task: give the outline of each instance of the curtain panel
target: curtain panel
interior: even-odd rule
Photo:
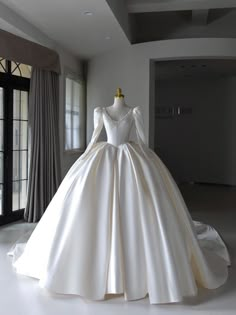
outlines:
[[[60,163],[59,140],[59,129],[58,125],[59,107],[59,81],[58,74],[51,72],[35,68],[33,68],[31,79],[29,101],[29,117],[30,139],[30,159],[29,176],[27,200],[24,217],[27,222],[36,222],[40,219],[49,203],[53,197],[60,183]]]

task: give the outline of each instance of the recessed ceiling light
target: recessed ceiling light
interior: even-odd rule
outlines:
[[[86,16],[92,16],[94,14],[90,11],[86,11],[82,13]]]
[[[105,39],[107,40],[111,40],[111,36],[106,36]]]

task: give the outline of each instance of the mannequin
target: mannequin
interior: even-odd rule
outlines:
[[[113,120],[117,121],[119,120],[128,113],[131,109],[129,106],[127,106],[124,100],[124,96],[122,93],[122,92],[121,88],[117,88],[116,95],[115,93],[114,99],[114,103],[110,106],[106,107],[106,110],[108,114]]]

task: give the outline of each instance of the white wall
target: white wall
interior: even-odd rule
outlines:
[[[148,58],[144,60],[142,55],[136,53],[136,49],[130,48],[124,51],[118,51],[100,56],[91,60],[88,71],[87,94],[87,139],[90,140],[93,128],[93,122],[92,118],[93,114],[93,109],[98,106],[103,107],[110,106],[113,102],[117,87],[121,87],[127,104],[132,107],[139,106],[143,107],[144,113],[145,125],[148,126],[148,121],[149,91],[148,93],[149,85],[149,80],[148,73],[149,63]]]
[[[236,133],[233,129],[236,119],[236,109],[235,105],[236,97],[236,82],[235,78],[228,78],[215,77],[208,78],[207,77],[194,78],[156,81],[156,105],[164,107],[190,107],[193,113],[161,119],[156,119],[156,151],[170,170],[175,179],[180,182],[197,182],[221,184],[236,185],[236,161],[235,157],[236,147]]]
[[[123,89],[126,96],[126,102],[131,106],[141,106],[143,110],[146,133],[149,134],[149,140],[152,147],[154,140],[154,130],[155,120],[153,112],[154,104],[153,90],[150,91],[150,76],[152,76],[150,65],[150,60],[159,60],[195,58],[236,58],[236,39],[203,38],[205,39],[188,39],[160,41],[134,45],[127,48],[122,48],[94,58],[89,62],[87,89],[87,107],[88,111],[87,120],[87,135],[89,140],[93,129],[92,122],[92,115],[94,107],[99,106],[107,106],[112,103],[115,90],[119,86]]]

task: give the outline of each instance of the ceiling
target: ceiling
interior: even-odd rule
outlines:
[[[176,0],[145,0],[128,0],[128,8],[130,20],[132,21],[132,43],[138,43],[161,40],[185,38],[202,38],[206,37],[217,38],[236,38],[236,0]]]
[[[235,0],[179,0],[127,0],[128,11],[131,13],[157,12],[170,11],[196,10],[203,9],[207,9],[217,8],[221,9],[226,8],[236,8],[236,4]]]
[[[132,44],[150,41],[177,38],[212,37],[225,37],[236,38],[236,0],[230,0],[66,0],[0,0],[0,28],[35,40],[42,43],[44,39],[48,39],[65,48],[73,54],[81,58],[87,59],[115,48]],[[84,12],[91,12],[87,16]]]
[[[214,59],[198,59],[196,60],[178,60],[168,61],[156,62],[156,80],[170,80],[183,79],[190,80],[188,79],[210,78],[208,77],[218,78],[227,77],[236,75],[236,60]]]
[[[74,55],[83,58],[90,58],[95,55],[99,54],[112,49],[120,45],[127,45],[129,42],[122,29],[113,14],[106,0],[19,0],[0,0],[1,4],[11,9],[14,14],[15,11],[22,20],[16,25],[22,26],[26,20],[49,38],[60,45],[65,48]],[[6,19],[6,26],[3,22],[5,16],[1,16],[0,27],[7,30],[11,19],[13,24],[17,23],[16,18],[12,19],[7,10]],[[85,15],[84,12],[91,12],[93,15]],[[14,32],[13,27],[8,30]],[[0,12],[1,15],[1,7]]]

